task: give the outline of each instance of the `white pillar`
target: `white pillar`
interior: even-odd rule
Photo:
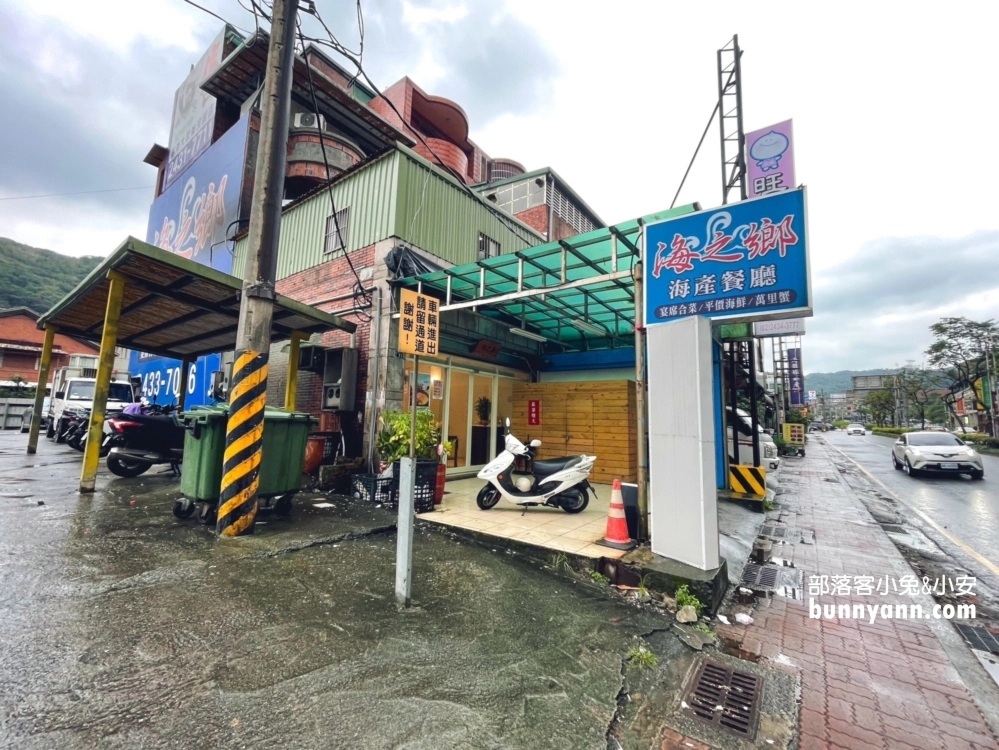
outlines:
[[[651,325],[647,327],[648,405],[650,486],[651,548],[654,553],[706,571],[720,566],[715,465],[715,413],[712,360],[711,325],[707,318],[691,317],[676,322]]]

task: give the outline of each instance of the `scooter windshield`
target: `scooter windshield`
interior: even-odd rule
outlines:
[[[515,455],[520,455],[526,452],[526,448],[523,443],[516,438],[513,434],[507,434],[505,437],[505,450]]]

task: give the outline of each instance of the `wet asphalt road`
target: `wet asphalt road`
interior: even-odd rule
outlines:
[[[179,480],[163,474],[125,480],[100,472],[94,496],[76,495],[80,454],[42,439],[36,457],[24,455],[25,434],[0,432],[0,747],[73,749],[80,748],[607,748],[606,734],[624,683],[633,686],[621,734],[623,747],[650,747],[694,656],[658,630],[669,626],[665,616],[623,602],[592,582],[562,578],[501,552],[468,545],[419,526],[414,563],[414,609],[400,612],[394,601],[394,519],[386,511],[336,498],[297,498],[292,520],[267,519],[252,537],[220,542],[194,520],[178,521],[170,512]],[[624,659],[637,644],[652,645],[660,655],[659,667],[639,674]],[[314,508],[312,502],[329,499],[333,509]]]
[[[985,464],[985,480],[975,482],[966,476],[922,476],[913,478],[893,469],[891,459],[892,438],[869,434],[848,436],[842,430],[818,434],[810,433],[809,438],[823,440],[830,446],[839,450],[858,463],[904,504],[925,514],[967,548],[972,550],[999,568],[999,456],[983,456]],[[977,571],[980,576],[985,574],[984,565],[971,557],[970,562],[978,567]],[[944,538],[944,542],[960,548],[953,540]]]

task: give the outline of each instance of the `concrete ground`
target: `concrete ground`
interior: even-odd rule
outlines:
[[[677,723],[680,688],[702,656],[675,636],[670,612],[641,603],[637,590],[623,594],[554,559],[547,567],[494,547],[469,543],[419,522],[414,559],[414,608],[400,611],[394,597],[395,518],[386,510],[341,496],[299,495],[291,519],[263,515],[253,536],[221,541],[193,518],[179,521],[170,511],[180,492],[177,478],[159,471],[128,480],[100,471],[94,495],[77,495],[80,453],[42,439],[37,456],[24,454],[26,435],[0,432],[0,559],[4,584],[0,591],[0,746],[21,748],[328,747],[375,748],[647,748],[657,743],[664,726]],[[569,514],[531,509],[527,517],[561,519]],[[794,723],[785,704],[784,724]]]

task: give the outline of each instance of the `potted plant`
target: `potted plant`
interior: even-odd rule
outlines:
[[[485,396],[480,396],[475,403],[475,411],[480,424],[486,425],[489,424],[491,416],[491,400]]]
[[[384,411],[379,420],[380,429],[377,437],[376,448],[381,462],[392,463],[409,455],[409,449],[411,426],[411,413],[407,411]],[[437,447],[440,441],[440,424],[436,421],[432,412],[428,410],[419,410],[417,414],[415,437],[415,451],[417,459],[437,459]]]
[[[433,498],[439,465],[438,448],[440,443],[441,427],[430,410],[421,410],[417,412],[415,435],[416,475],[416,512],[425,512],[433,509]],[[392,465],[392,493],[398,498],[400,477],[399,460],[409,455],[411,424],[411,412],[385,411],[381,416],[376,448],[383,466]]]

